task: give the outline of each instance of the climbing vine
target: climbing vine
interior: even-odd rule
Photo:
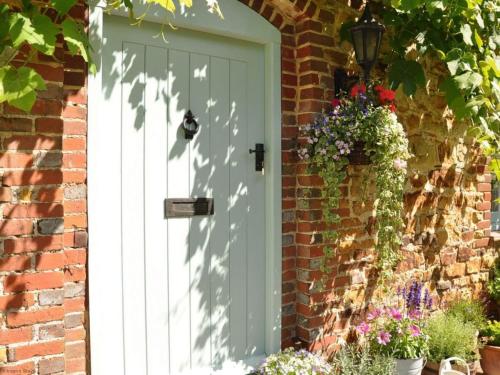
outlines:
[[[69,52],[74,55],[81,55],[88,64],[91,72],[96,71],[91,59],[90,46],[87,33],[81,21],[72,17],[70,10],[77,4],[78,0],[55,0],[43,1],[21,0],[6,0],[0,4],[0,103],[6,102],[11,105],[28,112],[35,102],[37,91],[46,89],[45,81],[29,64],[39,54],[56,58],[54,54],[58,45],[58,37],[61,36]],[[147,6],[159,5],[172,15],[176,10],[176,4],[188,7],[192,7],[192,0],[146,0]],[[129,12],[132,24],[140,24],[144,15],[136,15],[131,0],[106,0],[108,8],[125,7]],[[215,0],[207,0],[208,10],[220,14],[220,10]]]
[[[421,58],[427,56],[442,63],[447,68],[447,75],[440,85],[439,90],[445,95],[448,105],[453,111],[456,119],[470,123],[470,132],[480,141],[485,152],[494,156],[498,151],[500,140],[500,82],[500,58],[499,54],[500,40],[499,28],[500,12],[500,2],[496,0],[382,0],[373,6],[388,29],[386,34],[390,47],[390,52],[383,56],[389,66],[388,78],[393,89],[402,86],[406,94],[410,96],[414,94],[418,86],[426,86],[426,73],[421,63]],[[500,177],[500,160],[493,158],[492,167]],[[349,38],[347,31],[353,21],[348,21],[342,28],[344,38]]]
[[[309,161],[324,181],[323,196],[323,218],[329,228],[324,234],[325,244],[322,271],[327,274],[329,260],[334,254],[334,246],[339,237],[339,233],[336,229],[341,219],[338,211],[341,193],[339,188],[346,176],[345,170],[354,147],[360,144],[364,145],[364,151],[371,161],[376,183],[375,205],[376,209],[376,247],[379,269],[388,274],[397,262],[401,240],[403,200],[403,193],[406,176],[406,161],[410,156],[407,137],[394,112],[395,108],[393,103],[395,92],[378,85],[367,89],[364,85],[353,86],[350,95],[332,101],[332,110],[319,116],[315,123],[301,128],[306,143],[298,149],[298,154],[301,159]]]

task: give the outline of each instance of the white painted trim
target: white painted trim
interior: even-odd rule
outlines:
[[[236,0],[219,0],[220,5],[225,17],[224,21],[207,12],[205,1],[194,1],[192,9],[181,11],[181,15],[169,21],[175,26],[259,43],[265,46],[265,82],[266,98],[265,102],[266,118],[265,128],[266,144],[266,271],[266,352],[271,353],[278,351],[281,345],[282,268],[281,203],[281,75],[280,48],[281,36],[278,30],[256,13]],[[117,338],[110,337],[107,325],[108,319],[102,319],[108,315],[108,297],[111,292],[106,286],[109,282],[109,265],[98,256],[106,252],[106,222],[107,214],[106,195],[114,192],[106,192],[104,180],[108,166],[100,158],[100,149],[106,147],[106,140],[103,135],[106,124],[100,123],[101,115],[106,109],[100,107],[104,100],[102,85],[101,55],[104,19],[102,4],[91,6],[90,17],[90,29],[91,39],[97,71],[96,75],[89,75],[88,92],[88,207],[89,229],[89,300],[91,356],[92,373],[96,375],[108,374],[102,370],[111,359],[120,366],[112,368],[114,374],[123,374],[123,357],[120,346],[116,351],[110,343]],[[152,6],[146,14],[146,20],[160,23],[165,21],[165,13]],[[113,14],[127,16],[126,10],[113,10]],[[137,15],[144,11],[144,5],[137,3]]]

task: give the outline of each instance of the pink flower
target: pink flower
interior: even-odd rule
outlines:
[[[390,342],[391,336],[392,335],[388,332],[384,331],[380,331],[378,335],[377,336],[377,342],[381,345],[386,345]]]
[[[340,106],[341,102],[339,99],[335,98],[334,98],[331,103],[334,108]]]
[[[409,312],[408,316],[411,318],[409,319],[420,319],[422,315],[421,311],[414,309],[413,309]]]
[[[392,308],[389,311],[389,315],[394,319],[398,321],[400,321],[402,319],[402,315],[400,311],[398,309]]]
[[[394,167],[398,170],[402,170],[407,168],[407,162],[404,160],[400,159],[396,159],[395,161],[394,159]]]
[[[421,332],[421,331],[419,327],[415,325],[411,325],[409,328],[410,330],[411,336],[415,337],[420,336]]]
[[[378,308],[368,313],[367,318],[369,320],[374,320],[381,316],[382,311]]]
[[[370,325],[365,322],[363,322],[356,327],[357,332],[363,335],[365,335],[370,332],[371,328]]]

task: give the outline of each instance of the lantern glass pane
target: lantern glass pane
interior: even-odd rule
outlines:
[[[378,41],[379,32],[376,30],[371,29],[373,30],[367,30],[366,36],[367,40],[366,39],[367,51],[366,60],[369,62],[373,62],[376,60]]]
[[[355,49],[356,58],[359,64],[365,60],[363,44],[363,31],[361,30],[356,30],[358,31],[353,31],[352,36],[353,40],[353,44]]]

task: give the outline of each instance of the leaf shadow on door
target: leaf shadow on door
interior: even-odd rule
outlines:
[[[122,144],[122,152],[141,158],[145,180],[143,188],[144,196],[122,196],[122,212],[131,200],[143,200],[144,212],[134,225],[145,228],[137,234],[143,236],[144,246],[140,260],[136,251],[133,259],[125,259],[122,240],[122,268],[132,264],[137,268],[142,267],[144,295],[134,297],[133,303],[145,305],[145,322],[138,322],[132,311],[124,310],[124,318],[144,326],[143,339],[138,342],[127,339],[126,324],[124,335],[125,345],[145,347],[147,362],[158,360],[150,357],[154,354],[167,357],[171,372],[201,366],[221,367],[227,359],[241,359],[260,353],[256,337],[250,338],[253,330],[262,330],[253,323],[262,320],[248,312],[247,292],[253,275],[247,275],[248,250],[253,239],[246,239],[246,226],[253,207],[249,204],[246,174],[250,167],[245,123],[240,123],[240,117],[247,116],[246,107],[238,109],[238,103],[231,98],[230,73],[232,66],[230,60],[176,50],[167,50],[168,45],[150,47],[131,42],[112,45],[104,42],[103,53],[103,76],[107,77],[103,84],[105,98],[112,98],[115,90],[119,90],[123,108],[117,114],[112,107],[108,116],[113,119],[121,118],[122,126],[132,126],[142,140],[142,150],[124,149]],[[155,176],[160,186],[165,186],[164,195],[152,204],[161,206],[164,198],[210,197],[215,201],[215,215],[166,220],[155,208],[150,213],[151,189],[158,190],[147,171],[157,171]],[[184,115],[190,108],[201,127],[193,140],[186,140],[180,125]],[[165,234],[148,235],[150,226],[163,229]],[[151,55],[160,56],[163,52],[166,60],[160,59],[151,65]],[[129,305],[127,293],[123,291],[123,306]],[[122,175],[127,175],[129,166],[121,164]],[[141,181],[129,181],[123,177],[127,184],[141,184]],[[153,151],[159,145],[163,145],[166,149]],[[163,344],[159,349],[153,344]],[[126,274],[123,278],[125,288]]]

